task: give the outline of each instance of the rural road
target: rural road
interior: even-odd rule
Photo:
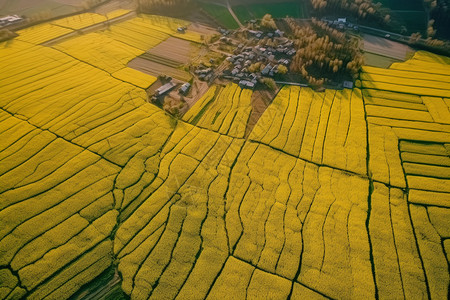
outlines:
[[[241,29],[242,28],[244,27],[243,25],[237,17],[232,9],[232,8],[228,0],[227,3],[227,8],[232,16],[235,20]]]

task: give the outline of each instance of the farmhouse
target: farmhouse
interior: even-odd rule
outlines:
[[[17,15],[11,15],[4,17],[0,18],[0,27],[2,27],[17,23],[23,21],[23,18]]]
[[[186,95],[188,92],[191,86],[191,84],[189,83],[184,83],[179,90],[180,93],[184,95]]]
[[[245,80],[241,80],[240,82],[239,80],[239,85],[241,88],[245,88],[254,89],[254,88],[256,84],[256,80],[252,81]]]
[[[158,88],[155,92],[155,96],[160,96],[168,92],[173,89],[176,85],[175,83],[171,82],[169,82]]]

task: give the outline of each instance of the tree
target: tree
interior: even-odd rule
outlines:
[[[0,42],[2,42],[13,38],[19,35],[7,29],[1,29],[0,32]]]
[[[261,82],[266,85],[269,90],[275,90],[277,86],[276,85],[275,81],[271,78],[268,78],[266,77],[261,79]]]
[[[277,69],[278,69],[278,73],[283,75],[287,73],[288,71],[287,67],[285,66],[280,64]]]
[[[413,44],[418,42],[422,37],[420,33],[418,32],[416,33],[412,33],[409,40],[410,41],[408,42]]]
[[[363,62],[363,57],[359,40],[357,38],[338,31],[330,27],[327,23],[313,18],[310,26],[300,26],[294,19],[286,19],[287,24],[295,36],[294,44],[297,51],[292,60],[290,67],[291,71],[299,73],[310,85],[318,87],[333,78],[352,77],[356,77]]]
[[[432,19],[428,22],[427,33],[427,37],[433,37],[435,35],[436,31],[433,27],[433,26],[435,22],[436,21]]]
[[[266,14],[261,20],[261,26],[265,28],[274,30],[277,29],[275,22],[270,14]]]

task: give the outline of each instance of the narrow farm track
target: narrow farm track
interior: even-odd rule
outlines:
[[[113,265],[120,272],[122,290],[133,299],[202,299],[235,298],[324,299],[447,298],[449,291],[450,223],[450,59],[419,51],[408,62],[393,64],[388,71],[364,66],[353,90],[328,90],[321,92],[297,86],[284,86],[254,125],[248,137],[246,129],[252,114],[252,92],[231,84],[223,87],[212,86],[180,120],[176,120],[148,102],[145,90],[156,78],[126,67],[128,62],[177,33],[173,27],[185,25],[184,21],[154,16],[141,15],[111,26],[109,30],[77,36],[47,47],[41,44],[67,33],[71,26],[83,26],[75,19],[29,28],[14,41],[0,44],[0,188],[0,299],[66,299]],[[198,33],[188,31],[182,38],[192,41],[199,39]],[[54,24],[68,23],[64,28]]]

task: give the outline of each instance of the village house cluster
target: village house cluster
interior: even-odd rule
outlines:
[[[293,41],[283,36],[283,32],[279,30],[272,32],[266,32],[254,30],[246,30],[248,41],[247,45],[254,45],[252,46],[247,46],[242,43],[238,44],[234,54],[226,58],[229,63],[229,68],[222,72],[222,77],[239,82],[240,87],[253,89],[260,78],[265,77],[273,77],[278,74],[281,66],[288,68],[296,52]],[[229,38],[223,37],[219,40],[224,43],[230,43]],[[270,43],[263,43],[265,37],[270,38]]]

